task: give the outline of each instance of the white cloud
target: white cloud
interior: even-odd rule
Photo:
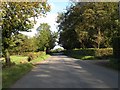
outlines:
[[[48,0],[49,2],[60,2],[61,3],[61,2],[69,2],[69,1],[72,1],[72,0]],[[74,0],[73,0],[74,1]]]
[[[48,23],[51,27],[52,32],[53,31],[56,31],[55,27],[57,24],[56,25],[56,20],[57,14],[48,14],[47,16],[43,18],[39,18],[37,21],[37,24],[35,26],[36,29],[40,24],[41,23]]]
[[[45,17],[41,17],[43,18],[39,17],[40,18],[36,19],[37,23],[35,24],[33,29],[32,30],[31,28],[32,32],[21,32],[24,34],[31,37],[35,35],[37,27],[38,28],[41,22],[42,23],[48,23],[51,27],[51,31],[57,31],[56,26],[57,28],[56,17],[57,19],[57,14],[55,13],[50,13]]]

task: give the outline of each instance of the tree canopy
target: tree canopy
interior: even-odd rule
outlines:
[[[80,48],[93,47],[97,48],[106,47],[111,47],[112,38],[116,36],[120,35],[120,23],[118,13],[118,3],[116,2],[80,2],[75,2],[77,3],[73,4],[68,8],[67,7],[67,11],[59,14],[58,17],[57,22],[59,25],[58,24],[60,35],[60,42],[63,46],[64,48],[68,49],[82,47]],[[70,36],[65,36],[68,35]]]
[[[11,39],[12,35],[18,34],[20,30],[21,31],[30,31],[30,28],[32,28],[35,22],[35,17],[38,17],[40,15],[45,15],[50,9],[50,7],[48,3],[46,2],[2,2],[1,5],[1,11],[0,16],[2,16],[1,21],[0,19],[1,23],[0,22],[2,29],[2,42],[3,52],[6,58],[6,63],[10,61],[9,56],[9,51],[10,43],[12,42]],[[34,18],[34,21],[31,21],[30,18]]]
[[[37,33],[38,47],[39,50],[44,50],[48,48],[51,49],[55,46],[55,42],[57,37],[57,34],[55,32],[51,32],[50,27],[47,23],[44,23],[40,24],[40,25],[37,29],[38,33]]]

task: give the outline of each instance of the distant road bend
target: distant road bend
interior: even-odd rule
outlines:
[[[43,62],[32,70],[32,71],[27,74],[22,78],[15,83],[12,87],[13,88],[118,88],[118,72],[113,70],[108,69],[100,66],[95,65],[85,61],[81,61],[81,60],[68,57],[64,55],[59,55],[57,54],[52,56],[45,61]]]

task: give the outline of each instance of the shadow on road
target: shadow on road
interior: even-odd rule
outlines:
[[[118,79],[117,73],[109,71],[104,68],[93,65],[90,64],[85,62],[78,59],[70,58],[64,55],[61,54],[63,53],[54,53],[49,59],[44,62],[46,63],[41,63],[28,74],[16,83],[13,87],[16,88],[51,88],[107,88],[111,87],[114,88],[118,87],[117,79]],[[111,90],[115,90],[113,89],[108,89]]]

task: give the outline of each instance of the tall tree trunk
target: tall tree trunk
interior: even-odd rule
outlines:
[[[50,48],[46,47],[46,54],[49,54],[49,49]]]
[[[97,42],[98,46],[98,50],[100,48],[101,40],[101,34],[100,27],[98,27],[98,35],[97,39],[98,41]]]
[[[10,66],[11,65],[10,56],[8,49],[6,49],[5,52],[5,57],[6,63],[4,63],[8,66]]]

